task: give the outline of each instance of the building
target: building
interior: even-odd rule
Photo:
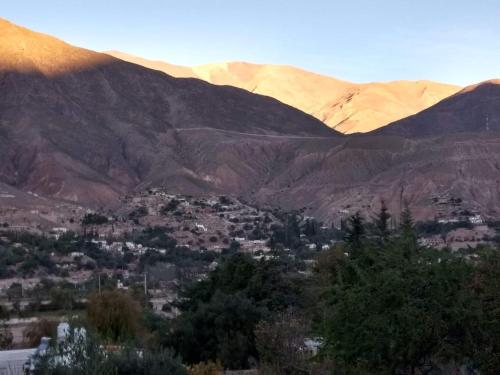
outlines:
[[[438,248],[442,248],[446,246],[446,244],[444,240],[439,236],[433,236],[431,237],[419,238],[418,243],[420,246]]]
[[[468,219],[471,224],[476,225],[480,225],[484,223],[484,221],[481,215],[477,214],[476,215],[470,216]]]
[[[195,225],[196,229],[200,230],[204,232],[207,232],[208,230],[205,225],[196,223]]]

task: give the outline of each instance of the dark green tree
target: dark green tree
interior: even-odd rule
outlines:
[[[384,200],[381,200],[381,204],[379,213],[375,216],[374,221],[375,236],[379,239],[379,241],[383,242],[387,240],[390,234],[390,220],[391,216],[386,205]]]
[[[414,222],[412,213],[407,202],[405,202],[404,207],[401,213],[400,218],[400,222],[399,229],[400,235],[404,242],[405,246],[404,250],[408,257],[410,253],[414,253],[417,247],[417,236]]]
[[[143,349],[127,346],[123,346],[111,351],[107,351],[102,343],[93,334],[89,334],[84,337],[80,335],[73,335],[66,341],[58,345],[51,346],[46,354],[36,359],[37,366],[34,375],[88,375],[92,374],[107,375],[188,375],[187,371],[178,359],[173,356],[171,352],[163,350],[155,350]]]
[[[351,255],[355,257],[359,255],[363,247],[363,243],[365,236],[365,232],[364,221],[359,211],[348,220],[348,225],[346,231],[346,236],[345,238],[351,252]]]
[[[270,318],[274,311],[282,311],[299,304],[300,282],[295,273],[293,264],[289,264],[287,260],[256,261],[246,255],[238,254],[225,260],[207,279],[196,284],[182,293],[182,302],[179,307],[182,313],[173,323],[170,335],[164,338],[163,345],[174,347],[179,355],[189,364],[220,360],[226,368],[237,369],[248,368],[252,360],[258,357],[255,341],[254,330],[258,322]]]
[[[333,266],[322,270],[333,276],[322,277],[329,282],[324,297],[328,302],[324,308],[321,334],[326,340],[323,354],[337,364],[339,371],[364,374],[413,374],[442,369],[446,365],[474,365],[472,358],[478,344],[473,337],[478,335],[477,322],[481,316],[481,311],[471,289],[467,285],[472,278],[472,265],[456,256],[429,249],[422,249],[408,256],[402,249],[406,248],[405,240],[400,238],[390,241],[366,262],[365,258],[370,256],[371,252],[362,258],[342,257],[337,256]]]

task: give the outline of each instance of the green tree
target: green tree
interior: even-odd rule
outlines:
[[[220,362],[214,362],[210,361],[208,362],[202,362],[191,367],[190,366],[189,373],[191,375],[223,375],[224,373],[224,369]]]
[[[257,262],[245,255],[237,254],[225,260],[207,279],[196,284],[184,291],[182,295],[183,302],[179,306],[182,313],[173,323],[172,332],[162,343],[167,346],[172,345],[185,361],[190,364],[220,360],[225,367],[235,369],[247,368],[252,360],[257,358],[254,330],[257,323],[270,317],[272,312],[281,311],[298,304],[300,300],[299,280],[292,271],[295,265],[279,260]]]
[[[272,320],[260,322],[256,328],[256,341],[260,360],[259,369],[259,373],[263,375],[298,375],[316,373],[318,371],[313,371],[315,363],[311,361],[313,354],[306,351],[305,344],[307,336],[310,331],[304,319],[287,312],[278,315]]]
[[[480,314],[470,288],[466,287],[472,273],[472,266],[460,258],[433,250],[422,249],[408,257],[405,251],[406,245],[402,238],[390,241],[374,255],[368,254],[363,258],[341,258],[333,264],[334,269],[322,269],[335,275],[324,278],[331,281],[324,294],[328,302],[325,308],[321,333],[326,339],[324,354],[349,373],[353,371],[372,374],[404,373],[413,374],[419,371],[436,370],[441,365],[449,363],[468,364],[474,343],[471,339],[475,334],[475,326]],[[369,263],[364,259],[371,256]]]
[[[381,200],[381,206],[379,212],[374,219],[375,235],[379,240],[383,242],[387,240],[390,234],[389,224],[391,216],[386,205],[384,200]]]
[[[346,232],[346,236],[345,238],[351,252],[351,256],[358,256],[363,248],[363,243],[365,236],[365,232],[364,221],[359,211],[356,214],[349,218],[347,227]]]
[[[485,249],[481,255],[482,260],[479,263],[475,271],[473,280],[470,286],[479,300],[482,312],[481,319],[477,320],[478,325],[474,336],[475,342],[474,347],[477,360],[482,373],[489,375],[497,374],[500,367],[500,264],[500,254],[498,249]]]
[[[9,349],[12,347],[13,339],[13,335],[11,331],[5,322],[0,322],[0,349],[5,350],[5,349]]]
[[[119,291],[105,291],[100,294],[94,294],[89,299],[87,307],[87,315],[90,325],[105,339],[115,343],[123,342],[136,339],[141,331],[141,320],[142,312],[140,304],[133,299],[129,294]]]
[[[23,332],[23,338],[24,344],[28,347],[36,347],[40,344],[42,337],[55,337],[57,329],[57,322],[55,321],[44,319],[43,318],[39,320],[28,325]]]
[[[173,356],[171,352],[163,350],[153,350],[143,349],[127,346],[123,346],[113,351],[106,351],[105,346],[92,334],[84,336],[72,334],[69,339],[61,344],[50,347],[47,354],[37,359],[35,375],[88,375],[92,374],[109,375],[189,375],[178,359]],[[61,358],[66,359],[61,362]]]

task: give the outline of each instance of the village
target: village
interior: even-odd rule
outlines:
[[[145,296],[154,311],[166,317],[175,317],[178,313],[175,304],[180,288],[191,282],[204,279],[208,273],[216,268],[223,257],[237,252],[248,254],[256,260],[284,256],[300,259],[306,266],[303,272],[312,272],[317,252],[327,250],[343,240],[344,230],[351,212],[345,208],[338,212],[341,219],[326,225],[300,211],[289,213],[267,207],[259,208],[235,197],[221,196],[194,197],[171,193],[161,188],[152,188],[139,193],[123,196],[117,208],[94,210],[65,202],[49,203],[42,201],[38,206],[27,208],[0,206],[0,306],[6,318],[5,323],[13,333],[12,347],[26,346],[25,330],[42,317],[57,320],[68,311],[76,311],[84,304],[89,293],[111,288],[127,290]],[[494,223],[488,222],[478,213],[464,210],[462,202],[455,198],[447,197],[432,200],[432,204],[440,211],[434,220],[417,224],[420,245],[455,251],[471,251],[478,246],[493,243],[497,235]]]
[[[175,317],[178,312],[174,303],[181,288],[188,283],[205,278],[208,272],[215,269],[223,257],[237,252],[248,254],[255,259],[269,259],[279,254],[304,259],[312,267],[314,254],[331,247],[338,239],[338,231],[316,222],[313,218],[297,213],[291,215],[275,209],[254,207],[234,197],[221,196],[195,197],[172,194],[158,188],[123,197],[118,208],[111,210],[92,210],[67,203],[59,203],[51,208],[43,206],[28,211],[12,207],[1,207],[0,213],[0,259],[0,305],[6,316],[5,324],[14,332],[12,346],[17,347],[26,346],[25,332],[33,322],[43,318],[58,319],[68,311],[78,310],[90,293],[109,288],[126,290],[146,296],[154,311],[166,317]]]

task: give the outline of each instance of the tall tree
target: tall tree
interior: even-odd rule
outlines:
[[[357,256],[362,249],[363,245],[363,240],[365,236],[365,232],[364,221],[359,211],[348,220],[348,225],[346,231],[346,235],[345,239],[350,248],[352,254],[350,255]]]
[[[208,278],[189,287],[182,294],[182,301],[179,306],[182,314],[172,322],[172,329],[162,344],[174,347],[187,364],[220,360],[225,368],[236,369],[248,368],[252,359],[258,356],[254,332],[256,326],[260,321],[269,319],[273,312],[284,311],[300,302],[300,280],[290,273],[294,267],[285,260],[278,259],[258,262],[243,254],[237,254],[227,259],[215,270],[210,273]]]
[[[405,251],[408,256],[416,250],[417,246],[417,236],[416,232],[412,213],[407,202],[405,202],[404,207],[401,213],[399,231],[402,239],[405,245]]]
[[[375,230],[375,234],[380,241],[386,241],[390,235],[390,231],[389,224],[391,216],[386,205],[384,200],[381,200],[381,206],[379,212],[374,219]]]
[[[372,258],[373,262],[365,262],[349,257],[343,261],[335,263],[334,269],[321,268],[323,272],[334,273],[334,277],[324,277],[332,281],[324,296],[325,302],[321,335],[325,340],[323,355],[335,362],[339,373],[380,375],[385,374],[430,374],[449,366],[455,369],[469,363],[474,351],[483,344],[474,345],[470,337],[482,335],[476,328],[479,313],[471,289],[465,286],[471,277],[471,264],[457,257],[430,249],[425,249],[417,256],[407,257],[401,249],[404,245],[399,241],[388,241],[379,255]],[[354,267],[363,277],[344,277],[352,273]]]
[[[112,342],[124,342],[136,338],[140,332],[141,328],[140,323],[141,313],[142,315],[141,306],[129,294],[119,291],[106,291],[100,294],[95,294],[90,297],[87,307],[87,314],[88,320],[91,325],[103,338]]]

